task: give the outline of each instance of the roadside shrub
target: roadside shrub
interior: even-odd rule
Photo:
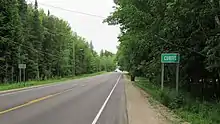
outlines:
[[[201,99],[198,98],[196,99],[192,97],[191,98],[189,93],[183,92],[180,91],[178,95],[175,90],[176,89],[170,89],[166,87],[165,86],[163,91],[160,90],[160,86],[156,85],[153,83],[151,83],[147,80],[143,80],[141,81],[137,81],[136,85],[140,87],[150,94],[151,94],[152,97],[159,101],[164,105],[168,107],[178,114],[180,116],[192,124],[220,124],[220,102],[202,102]]]
[[[219,108],[208,112],[212,115],[208,115],[210,118],[209,120],[212,120],[212,124],[220,124],[220,111],[219,111]],[[207,115],[206,116],[207,116]]]
[[[172,109],[177,109],[183,106],[184,104],[184,98],[182,94],[178,94],[178,96],[175,92],[175,95],[169,95],[172,97],[172,101],[170,103],[168,107]]]
[[[163,105],[168,106],[169,106],[170,102],[171,102],[171,98],[169,97],[168,92],[162,91],[160,91],[159,93],[160,99],[160,101]]]
[[[172,109],[176,109],[181,107],[183,106],[185,102],[184,98],[182,94],[177,94],[175,90],[170,90],[172,91],[166,90],[162,91],[161,90],[159,95],[160,97],[160,102],[166,106]]]

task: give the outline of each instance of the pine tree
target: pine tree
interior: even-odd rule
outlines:
[[[18,5],[19,15],[21,22],[21,26],[19,30],[21,31],[23,38],[22,38],[20,43],[21,43],[19,47],[19,57],[20,55],[19,63],[25,64],[27,61],[27,48],[24,47],[27,46],[28,39],[29,35],[29,30],[27,26],[28,25],[27,16],[27,4],[25,0],[18,0]]]
[[[33,49],[32,50],[36,53],[33,55],[29,56],[33,61],[34,62],[30,65],[33,67],[32,70],[35,75],[35,78],[39,80],[40,78],[40,72],[42,68],[41,66],[42,58],[42,39],[43,39],[41,23],[39,17],[38,5],[37,0],[35,0],[34,8],[32,18],[31,16],[32,20],[32,24],[31,22],[32,27],[31,32],[31,37],[30,39],[32,43],[33,47]]]
[[[0,82],[8,82],[12,79],[18,79],[18,64],[22,63],[27,65],[26,72],[26,76],[27,80],[35,80],[46,79],[56,77],[63,77],[72,75],[76,75],[96,72],[101,70],[101,63],[107,68],[114,64],[110,60],[105,59],[107,54],[112,55],[105,51],[105,53],[103,52],[101,57],[94,51],[94,47],[92,42],[88,43],[85,38],[80,37],[74,32],[72,30],[70,26],[67,22],[52,15],[49,10],[46,15],[42,9],[38,9],[38,5],[37,0],[35,1],[34,5],[30,4],[29,5],[23,0],[9,0],[5,1],[0,1],[0,48],[1,46],[0,53],[0,67],[2,71],[0,71]],[[12,66],[14,69],[14,77],[10,78],[11,74]]]
[[[7,1],[1,1],[0,8],[1,8],[0,17],[1,18],[0,25],[1,29],[0,33],[1,39],[1,50],[2,54],[5,59],[5,61],[0,65],[2,66],[4,71],[3,72],[4,76],[3,76],[5,81],[8,81],[10,77],[9,70],[11,70],[12,67],[17,67],[18,61],[20,58],[18,53],[19,51],[19,47],[21,43],[23,37],[21,32],[20,30],[21,26],[21,22],[18,14],[17,1],[15,0],[9,0]]]

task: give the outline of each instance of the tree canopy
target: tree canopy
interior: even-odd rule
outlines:
[[[0,2],[0,65],[1,69],[0,74],[0,82],[7,82],[18,81],[19,73],[18,64],[26,64],[26,80],[41,80],[49,78],[58,77],[70,76],[83,74],[88,73],[92,73],[105,70],[109,71],[113,70],[115,65],[113,61],[112,61],[115,55],[111,53],[111,56],[106,55],[100,56],[94,49],[92,42],[88,43],[85,38],[83,38],[73,31],[67,21],[60,19],[53,15],[49,11],[45,13],[43,10],[38,8],[38,4],[36,0],[35,1],[34,5],[30,4],[27,4],[25,0],[4,0]]]
[[[212,0],[138,0],[117,0],[116,10],[104,21],[111,25],[120,25],[121,31],[119,38],[120,43],[118,52],[116,57],[120,66],[129,71],[131,75],[140,76],[144,76],[148,78],[153,82],[159,83],[161,70],[160,55],[163,53],[180,53],[181,57],[180,69],[181,81],[181,87],[187,86],[190,91],[189,84],[192,86],[194,84],[204,92],[204,87],[206,90],[209,84],[212,88],[208,90],[214,97],[214,94],[218,93],[219,85],[218,83],[220,75],[220,23],[219,19],[220,5],[218,1]],[[165,73],[166,85],[173,87],[175,84],[175,65],[165,65],[166,70]],[[211,83],[209,83],[211,79]]]

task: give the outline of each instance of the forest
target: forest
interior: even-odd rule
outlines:
[[[219,89],[220,65],[220,22],[219,18],[220,14],[220,5],[218,1],[212,0],[169,0],[165,1],[161,0],[118,0],[115,11],[104,21],[111,25],[120,25],[121,31],[119,38],[120,46],[117,55],[117,59],[121,67],[129,71],[132,76],[143,76],[148,78],[151,82],[160,83],[161,67],[161,60],[160,58],[162,53],[180,53],[180,77],[181,87],[189,91],[193,92],[193,87],[201,89],[202,93],[201,95],[205,95],[206,89],[212,97],[216,97],[220,95]],[[165,67],[165,73],[166,85],[171,87],[175,86],[175,65],[170,64]]]
[[[46,12],[42,9],[38,8],[38,4],[36,0],[34,4],[29,4],[24,0],[0,0],[0,70],[0,83],[16,82],[20,81],[19,77],[19,73],[18,64],[26,64],[26,73],[21,76],[26,75],[25,81],[32,80],[44,80],[52,78],[60,77],[73,76],[103,71],[111,71],[115,69],[115,60],[114,62],[115,55],[107,50],[102,50],[101,53],[97,53],[94,48],[92,41],[88,41],[84,38],[80,36],[74,31],[71,28],[68,22],[57,17],[53,15],[50,11]]]
[[[135,80],[135,77],[143,77],[149,81],[142,82],[139,86],[146,90],[154,96],[165,105],[174,110],[182,117],[190,122],[197,124],[216,124],[220,123],[219,116],[219,108],[220,86],[219,82],[220,74],[220,3],[216,0],[113,0],[116,4],[114,12],[110,14],[108,18],[103,21],[111,25],[120,25],[121,33],[118,38],[120,43],[116,57],[119,64],[123,70],[127,70],[131,76],[131,80]],[[176,64],[165,64],[165,87],[164,91],[160,92],[161,74],[161,53],[180,53],[180,73],[179,94],[175,94],[175,89],[173,93],[175,86]],[[140,82],[139,78],[136,82]]]

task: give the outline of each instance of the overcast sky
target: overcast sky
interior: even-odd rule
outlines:
[[[73,31],[77,32],[77,34],[87,39],[87,41],[92,41],[96,51],[98,52],[102,49],[105,49],[110,51],[116,53],[117,49],[116,46],[118,45],[117,40],[117,36],[119,35],[120,31],[118,27],[114,26],[109,26],[106,24],[102,24],[103,18],[101,18],[70,12],[63,10],[51,7],[49,6],[54,6],[59,7],[70,10],[77,11],[90,14],[96,15],[104,17],[107,17],[113,10],[112,6],[114,6],[113,0],[38,0],[39,6],[41,8],[43,8],[46,13],[48,9],[50,10],[51,14],[61,18],[69,22],[71,26]],[[33,0],[27,0],[30,1],[35,1]]]

